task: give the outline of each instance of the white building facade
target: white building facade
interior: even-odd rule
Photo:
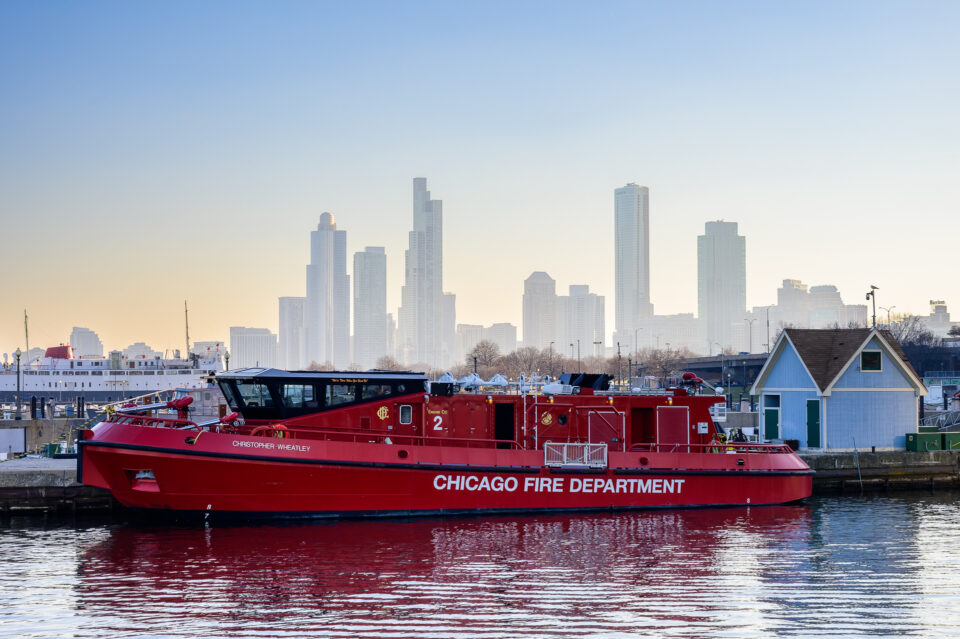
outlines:
[[[232,369],[251,367],[276,368],[277,364],[277,335],[265,328],[252,328],[233,325],[230,329],[230,365]]]
[[[81,327],[73,327],[69,341],[75,358],[103,358],[103,345],[97,333],[90,329]]]

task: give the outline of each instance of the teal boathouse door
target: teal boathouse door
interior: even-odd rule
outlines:
[[[780,395],[765,395],[763,397],[764,436],[767,441],[780,438]]]
[[[820,415],[820,399],[814,399],[812,400],[807,400],[806,406],[807,440],[807,448],[821,448]]]

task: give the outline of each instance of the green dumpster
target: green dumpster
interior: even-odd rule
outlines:
[[[52,457],[56,454],[59,453],[60,445],[59,443],[49,443],[43,446],[44,450],[44,455],[48,457]]]
[[[918,433],[939,433],[939,426],[918,426]]]
[[[906,447],[908,451],[921,452],[926,451],[941,450],[941,433],[906,433]]]
[[[943,450],[960,450],[960,432],[945,432],[941,434],[942,438],[942,446]]]

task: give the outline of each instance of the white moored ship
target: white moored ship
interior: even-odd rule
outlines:
[[[152,357],[123,358],[118,351],[111,353],[109,357],[89,358],[74,358],[70,346],[49,347],[39,362],[20,366],[20,389],[22,400],[27,404],[32,397],[60,402],[68,402],[82,396],[86,402],[105,403],[176,388],[201,388],[207,386],[205,379],[222,370],[220,352],[201,357],[193,354],[187,359]],[[16,365],[6,362],[0,369],[0,402],[15,402],[18,386]]]

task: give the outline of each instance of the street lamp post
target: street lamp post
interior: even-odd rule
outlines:
[[[15,353],[16,360],[17,376],[16,408],[15,415],[15,420],[22,420],[21,407],[21,360],[22,352],[20,348],[18,347]]]
[[[553,347],[555,342],[551,341],[549,344],[549,362],[550,374],[552,378],[554,376],[553,361]]]
[[[581,356],[580,341],[581,341],[578,337],[577,342],[577,353],[578,369],[578,373],[582,373],[582,365]]]
[[[889,308],[880,306],[880,309],[886,311],[887,313],[888,318],[887,327],[890,328],[891,324],[891,312],[896,306],[894,305],[890,307]]]
[[[752,353],[752,328],[753,322],[757,321],[757,318],[749,319],[744,317],[744,323],[748,324],[749,334],[749,342],[747,350],[748,353]]]

